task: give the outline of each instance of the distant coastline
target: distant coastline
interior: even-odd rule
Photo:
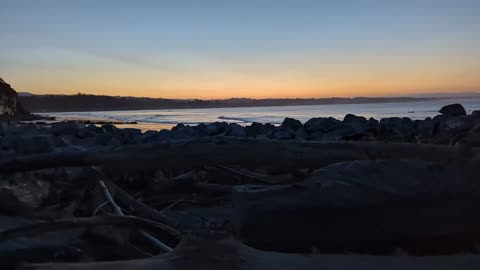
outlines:
[[[79,94],[75,95],[28,95],[22,94],[18,96],[20,101],[28,111],[35,113],[44,112],[74,112],[97,111],[145,110],[170,109],[222,108],[243,107],[293,106],[310,105],[354,104],[381,103],[415,102],[433,100],[438,98],[424,97],[365,97],[343,98],[331,97],[333,98],[294,98],[264,99],[235,98],[219,100],[179,99],[148,98],[132,97],[125,97],[94,95]]]

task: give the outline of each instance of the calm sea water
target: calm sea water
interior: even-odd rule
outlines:
[[[408,117],[414,119],[422,119],[435,116],[442,106],[454,103],[461,103],[469,112],[473,110],[480,110],[480,98],[463,98],[461,99],[442,99],[438,100],[406,103],[349,104],[323,105],[293,106],[254,107],[228,108],[184,109],[117,111],[76,112],[54,113],[45,113],[59,119],[106,120],[110,121],[139,122],[135,126],[143,130],[154,129],[170,128],[178,123],[183,123],[192,125],[220,121],[245,125],[255,122],[279,124],[288,116],[304,122],[313,117],[333,117],[341,120],[348,113],[379,119],[387,117]]]

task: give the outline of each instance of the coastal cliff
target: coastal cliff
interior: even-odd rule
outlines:
[[[12,116],[29,114],[23,107],[18,100],[18,95],[16,91],[12,88],[10,84],[6,83],[1,77],[0,80],[0,115],[5,115]]]

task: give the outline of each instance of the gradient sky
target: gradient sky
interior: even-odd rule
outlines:
[[[480,91],[480,0],[418,0],[404,1],[332,0],[169,0],[129,0],[0,0],[0,75],[17,90],[35,93],[85,93],[176,98],[281,97],[380,96],[430,92]]]

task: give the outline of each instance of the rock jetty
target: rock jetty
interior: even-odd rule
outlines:
[[[43,123],[20,123],[4,121],[0,122],[0,134],[1,140],[0,156],[15,154],[26,154],[41,153],[53,151],[77,151],[113,148],[124,145],[191,139],[215,136],[228,136],[242,138],[252,138],[261,139],[332,142],[349,141],[378,141],[429,144],[459,145],[480,146],[480,116],[477,110],[467,115],[462,105],[454,104],[443,107],[439,111],[439,115],[421,120],[412,120],[408,118],[392,117],[379,120],[348,114],[341,121],[331,117],[326,118],[314,117],[303,124],[296,119],[286,118],[281,125],[277,126],[271,124],[253,123],[245,127],[235,123],[218,122],[201,124],[193,126],[178,124],[170,130],[152,130],[142,133],[141,129],[129,128],[119,128],[113,124],[97,125],[72,121],[49,124]]]

